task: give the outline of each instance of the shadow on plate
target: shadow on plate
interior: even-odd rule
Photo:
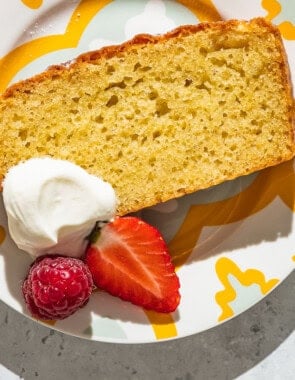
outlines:
[[[163,318],[163,314],[154,313],[151,317],[150,312],[145,312],[143,309],[128,302],[125,302],[102,291],[95,290],[88,303],[85,307],[63,321],[58,322],[58,328],[73,334],[81,333],[81,336],[85,335],[81,329],[81,326],[91,326],[92,317],[110,318],[124,322],[130,322],[143,325],[149,325],[155,321],[160,325]],[[27,253],[18,249],[8,234],[8,230],[6,214],[4,208],[2,195],[0,201],[0,225],[4,227],[6,235],[0,249],[0,256],[3,260],[3,266],[0,270],[4,275],[1,298],[11,306],[15,306],[17,310],[21,309],[24,314],[28,315],[21,291],[21,285],[28,272],[30,266],[33,260]],[[175,322],[180,318],[177,311],[173,313],[173,321]],[[48,325],[56,325],[54,321]],[[162,324],[167,323],[166,319]],[[3,290],[6,286],[7,291]]]
[[[187,262],[204,260],[215,255],[251,246],[257,245],[262,242],[274,242],[279,238],[286,237],[291,233],[293,216],[295,192],[295,178],[292,160],[274,167],[268,168],[254,175],[239,178],[233,181],[229,181],[224,184],[170,201],[149,209],[142,210],[138,215],[160,229],[169,245],[171,255],[176,266],[180,267]]]
[[[240,178],[201,192],[195,193],[140,212],[139,216],[160,229],[169,244],[170,251],[175,264],[178,268],[189,261],[204,260],[214,255],[265,242],[272,242],[281,237],[287,237],[291,232],[295,193],[295,178],[292,161],[274,167],[264,170],[256,175]],[[14,298],[25,310],[20,285],[26,275],[32,259],[26,254],[21,253],[11,239],[7,237],[1,247],[0,253],[4,260],[6,285],[9,294],[7,298]],[[144,315],[141,309],[107,295],[103,303],[96,303],[90,302],[79,314],[85,325],[89,324],[91,319],[91,312],[98,316],[105,317],[111,315],[114,319],[142,324],[149,324],[148,315]],[[2,198],[0,207],[1,223],[8,230]],[[247,221],[247,234],[238,234]],[[177,312],[173,314],[174,323],[178,320],[179,316]]]

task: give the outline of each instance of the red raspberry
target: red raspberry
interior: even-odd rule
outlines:
[[[49,256],[43,256],[39,258],[33,263],[25,280],[22,286],[22,290],[28,309],[34,317],[44,319],[63,319],[72,314],[87,303],[93,288],[93,283],[92,276],[87,266],[81,260],[73,258],[51,255]]]

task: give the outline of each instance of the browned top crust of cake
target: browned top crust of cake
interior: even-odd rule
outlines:
[[[121,45],[105,47],[100,50],[83,54],[69,64],[52,66],[45,72],[11,86],[0,98],[0,177],[4,178],[6,172],[12,166],[31,157],[50,156],[71,161],[81,166],[89,172],[102,177],[113,185],[119,198],[118,214],[124,214],[247,174],[292,158],[294,154],[294,110],[289,70],[286,55],[278,29],[263,19],[259,18],[249,22],[237,20],[182,26],[162,36],[139,35]]]

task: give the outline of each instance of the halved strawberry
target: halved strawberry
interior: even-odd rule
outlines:
[[[122,299],[143,307],[149,309],[160,312],[171,312],[175,310],[179,303],[180,299],[179,289],[180,285],[166,245],[159,231],[155,228],[136,217],[118,217],[114,221],[109,223],[102,227],[95,241],[91,244],[86,253],[86,260],[96,286]]]

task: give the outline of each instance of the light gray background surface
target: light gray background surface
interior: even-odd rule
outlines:
[[[0,380],[14,380],[14,378],[67,380],[84,379],[122,380],[126,379],[155,380],[206,380],[217,379],[264,380],[295,380],[295,303],[294,299],[295,289],[295,271],[290,276],[269,295],[259,303],[241,315],[217,327],[193,336],[156,344],[124,345],[94,342],[62,334],[34,322],[22,316],[1,302],[0,307]],[[4,369],[12,371],[12,378]]]

